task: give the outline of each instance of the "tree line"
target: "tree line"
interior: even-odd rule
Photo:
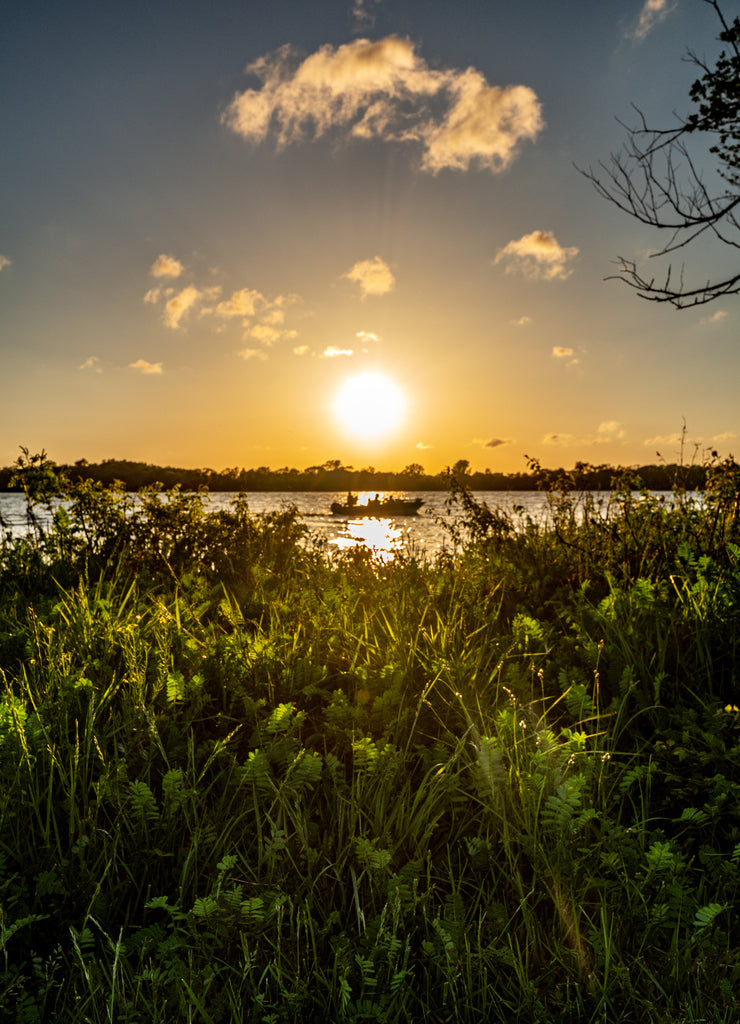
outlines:
[[[385,491],[440,491],[448,489],[454,479],[474,491],[532,491],[550,488],[560,490],[609,490],[626,483],[635,488],[662,491],[678,486],[691,490],[703,487],[706,479],[706,465],[661,464],[627,468],[577,462],[573,469],[546,469],[535,460],[528,460],[528,471],[509,473],[471,470],[468,460],[462,459],[438,473],[427,473],[419,463],[412,463],[400,471],[382,471],[372,466],[356,469],[333,460],[301,470],[285,466],[274,470],[266,466],[250,469],[236,467],[221,469],[160,466],[140,461],[109,459],[94,464],[83,458],[71,464],[55,464],[43,455],[44,463],[60,477],[73,484],[89,481],[107,486],[120,485],[130,492],[148,488],[167,490],[177,487],[185,491],[196,491],[203,488],[216,492]],[[22,490],[22,469],[29,457],[26,452],[13,466],[0,468],[0,491]]]

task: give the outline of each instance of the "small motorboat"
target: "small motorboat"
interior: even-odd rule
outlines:
[[[355,517],[376,517],[416,515],[424,502],[422,498],[406,499],[387,497],[382,499],[377,496],[362,504],[358,504],[355,496],[349,493],[347,503],[335,502],[331,503],[331,511],[333,515]]]

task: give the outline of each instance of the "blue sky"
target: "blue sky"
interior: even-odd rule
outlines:
[[[585,0],[345,2],[80,3],[17,4],[4,14],[0,166],[0,464],[12,463],[21,444],[60,460],[126,458],[185,466],[308,466],[338,457],[344,464],[397,469],[416,461],[433,472],[463,457],[480,469],[522,470],[525,453],[553,466],[580,460],[628,465],[675,458],[684,419],[692,448],[735,452],[740,361],[735,300],[683,312],[644,302],[618,282],[605,282],[618,255],[642,259],[663,241],[600,199],[575,166],[594,166],[620,147],[635,102],[656,125],[689,110],[688,89],[698,72],[683,59],[688,47],[711,59],[718,51],[716,17],[703,0]],[[392,381],[403,407],[385,423],[381,399],[376,430],[357,435],[347,411],[337,417],[334,398],[345,381],[371,372]],[[726,268],[732,251],[709,248],[685,252],[688,272]]]

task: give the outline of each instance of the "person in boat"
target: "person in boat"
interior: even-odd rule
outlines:
[[[346,504],[348,508],[352,508],[356,505],[358,500],[356,496],[350,491],[348,491]]]

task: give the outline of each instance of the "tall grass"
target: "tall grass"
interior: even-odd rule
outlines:
[[[0,572],[0,1019],[17,1022],[521,1021],[728,1022],[735,1019],[740,947],[740,721],[737,667],[740,530],[737,466],[717,466],[699,503],[679,493],[670,505],[619,488],[608,507],[553,491],[550,524],[516,523],[459,489],[467,542],[433,563],[407,556],[382,564],[362,548],[333,559],[304,542],[293,512],[253,518],[244,502],[210,515],[197,496],[148,494],[133,507],[124,493],[87,486],[74,490],[49,530],[36,515],[28,538],[2,541]],[[42,458],[19,465],[32,504],[57,494]]]

